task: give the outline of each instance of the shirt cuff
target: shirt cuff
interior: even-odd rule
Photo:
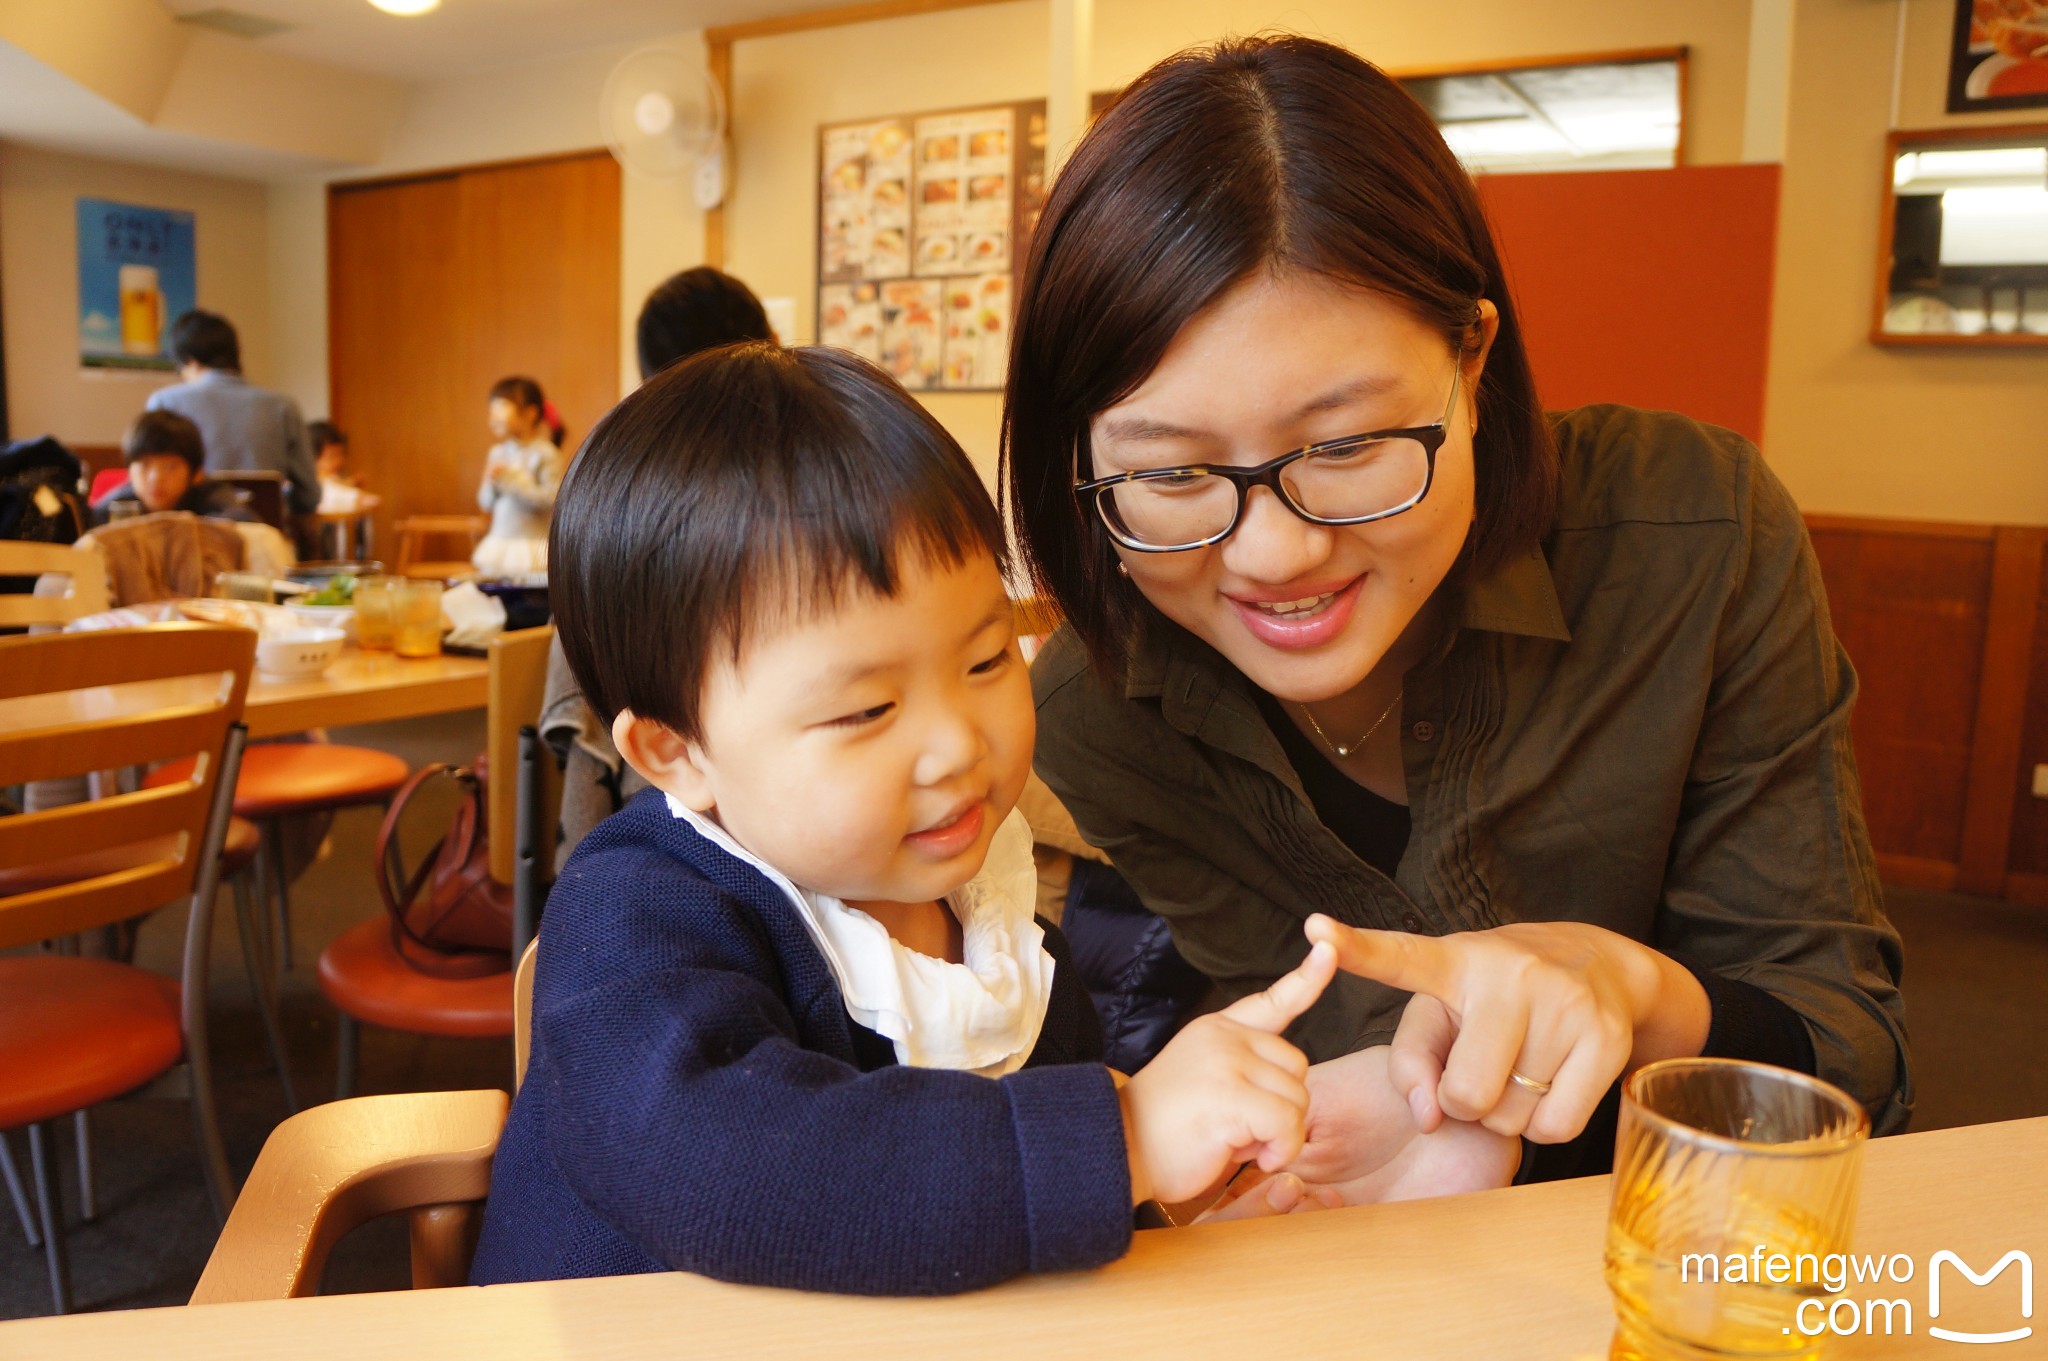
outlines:
[[[1132,1203],[1121,1106],[1108,1069],[1098,1065],[1064,1064],[1018,1070],[999,1079],[1009,1099],[1020,1154],[1031,1272],[1084,1269],[1097,1266],[1123,1255],[1132,1235]]]
[[[1774,994],[1752,984],[1725,977],[1684,958],[1673,956],[1695,977],[1708,997],[1711,1010],[1710,1028],[1701,1055],[1706,1057],[1740,1059],[1771,1064],[1809,1075],[1816,1074],[1816,1058],[1810,1035],[1798,1013]]]

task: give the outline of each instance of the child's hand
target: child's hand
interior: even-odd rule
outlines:
[[[1329,945],[1317,944],[1300,966],[1265,990],[1192,1022],[1120,1090],[1134,1202],[1152,1198],[1174,1203],[1199,1195],[1233,1165],[1254,1158],[1264,1171],[1277,1171],[1295,1158],[1302,1148],[1309,1100],[1306,1058],[1279,1033],[1317,1000],[1335,972],[1335,952]]]

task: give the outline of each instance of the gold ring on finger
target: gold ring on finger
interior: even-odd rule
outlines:
[[[1553,1085],[1549,1082],[1536,1080],[1525,1075],[1518,1070],[1511,1068],[1509,1076],[1513,1082],[1540,1097],[1550,1091]]]

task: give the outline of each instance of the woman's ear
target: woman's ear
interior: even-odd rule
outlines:
[[[1500,326],[1500,315],[1495,303],[1482,297],[1477,304],[1477,316],[1472,326],[1468,346],[1461,357],[1466,402],[1471,413],[1471,434],[1477,434],[1479,409],[1477,396],[1484,367]]]
[[[611,723],[614,744],[626,762],[652,786],[672,795],[694,811],[709,812],[715,805],[709,766],[699,744],[684,738],[666,725],[622,709]]]

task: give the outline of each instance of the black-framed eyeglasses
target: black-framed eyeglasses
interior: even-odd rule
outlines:
[[[1443,417],[1433,425],[1368,432],[1308,445],[1252,467],[1204,464],[1126,472],[1074,483],[1075,494],[1092,499],[1102,520],[1118,544],[1137,552],[1176,552],[1212,545],[1226,539],[1239,524],[1250,489],[1265,486],[1293,513],[1307,522],[1328,526],[1351,526],[1386,519],[1413,508],[1425,498],[1433,482],[1435,457],[1444,443],[1462,377],[1456,366]]]

